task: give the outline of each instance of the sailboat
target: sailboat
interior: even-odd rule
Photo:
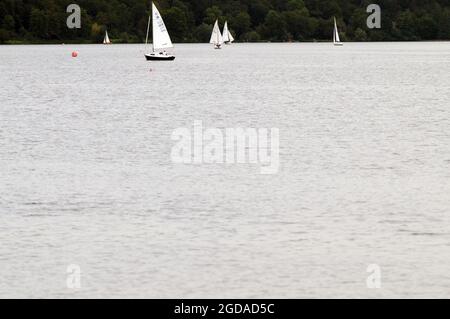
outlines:
[[[223,33],[223,40],[226,45],[228,45],[234,42],[234,38],[228,28],[228,22],[226,21],[224,26]]]
[[[335,16],[334,18],[334,22],[333,39],[333,44],[336,46],[342,46],[343,44],[340,40],[337,24]]]
[[[223,43],[223,38],[219,27],[218,20],[216,20],[212,33],[210,41],[211,44],[214,44],[214,48],[217,49],[221,49],[221,47]]]
[[[166,52],[164,49],[173,48],[172,42],[163,20],[157,8],[152,1],[152,16],[153,22],[152,26],[153,36],[153,46],[152,53],[145,55],[147,61],[171,61],[175,60],[175,56]],[[151,17],[149,17],[146,40],[146,44],[148,44],[148,38],[149,34],[150,24]]]
[[[108,44],[112,44],[112,43],[109,38],[108,33],[106,30],[105,36],[103,42],[103,44],[107,45]]]

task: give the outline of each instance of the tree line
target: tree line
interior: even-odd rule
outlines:
[[[343,41],[393,41],[450,40],[450,0],[261,0],[155,0],[174,42],[208,42],[216,18],[222,25],[226,20],[237,41],[246,42],[271,41],[315,41],[330,40],[333,27],[333,16],[337,19]],[[101,43],[106,28],[114,42],[137,43],[144,40],[151,7],[151,0],[0,0],[0,43],[59,43],[64,42]],[[81,29],[69,29],[66,24],[67,16],[66,7],[74,2],[81,7]],[[377,3],[381,8],[381,29],[368,29],[366,21],[369,14],[365,10],[370,3]]]

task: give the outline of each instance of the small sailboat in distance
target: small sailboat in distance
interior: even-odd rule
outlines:
[[[210,41],[211,44],[214,44],[214,48],[217,49],[221,49],[221,47],[223,43],[223,38],[218,24],[218,20],[216,20],[212,33]]]
[[[107,31],[106,29],[104,40],[103,39],[103,44],[108,45],[108,44],[112,44],[112,43],[109,38],[109,36]]]
[[[151,18],[153,19],[152,29],[153,35],[153,44],[152,53],[145,55],[147,61],[171,61],[175,60],[175,56],[166,52],[165,49],[174,48],[169,34],[162,18],[157,8],[152,1],[152,17],[149,18],[147,31],[146,42],[146,46],[148,43],[148,39],[150,26],[150,22]]]
[[[336,46],[343,46],[343,44],[340,40],[337,24],[336,18],[334,16],[334,22],[333,39],[333,44]]]
[[[224,26],[223,33],[223,40],[226,45],[230,45],[235,40],[228,28],[228,22],[226,21]]]

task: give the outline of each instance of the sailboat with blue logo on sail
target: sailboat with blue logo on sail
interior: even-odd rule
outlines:
[[[148,44],[149,31],[151,19],[152,19],[153,45],[151,53],[145,55],[147,61],[171,61],[175,60],[175,56],[167,52],[166,49],[174,48],[169,34],[162,18],[157,8],[152,1],[152,15],[149,19],[148,24],[146,40],[146,44]]]

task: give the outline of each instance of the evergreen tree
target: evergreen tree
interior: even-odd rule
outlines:
[[[214,21],[218,19],[221,25],[227,20],[231,31],[235,36],[237,41],[295,41],[330,40],[333,26],[333,16],[337,19],[344,38],[351,41],[420,40],[450,40],[450,0],[429,0],[425,1],[405,0],[380,0],[376,2],[382,7],[382,29],[368,29],[366,22],[368,14],[365,9],[372,1],[364,0],[154,0],[165,20],[168,29],[175,42],[208,42]],[[68,29],[66,25],[67,16],[66,7],[74,1],[68,0],[0,0],[0,43],[20,41],[25,42],[101,42],[105,28],[109,31],[111,38],[117,42],[142,42],[145,37],[148,18],[151,11],[151,0],[80,0],[76,2],[82,9],[82,29]]]

